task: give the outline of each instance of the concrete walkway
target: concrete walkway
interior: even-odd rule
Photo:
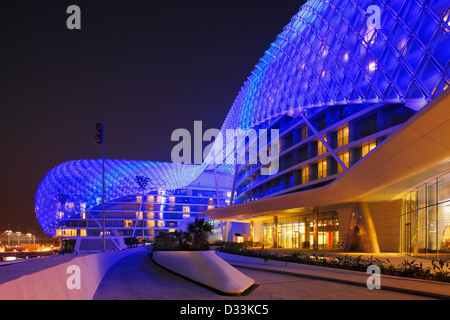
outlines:
[[[237,267],[238,270],[255,280],[259,286],[247,295],[241,296],[224,296],[170,272],[156,265],[147,254],[141,252],[130,256],[114,265],[104,277],[93,298],[95,300],[185,300],[190,301],[207,300],[244,301],[252,300],[257,301],[288,300],[292,301],[309,300],[427,300],[436,298],[387,290],[370,290],[366,287],[332,281],[300,276],[296,274],[284,274],[272,271],[276,269],[259,270]],[[172,307],[176,308],[177,304]]]
[[[280,261],[269,260],[265,261],[264,259],[247,257],[229,254],[225,254],[218,252],[217,254],[229,263],[236,267],[267,271],[316,279],[330,281],[367,287],[367,281],[370,275],[366,273],[354,271],[294,263],[288,263]],[[450,283],[446,283],[435,281],[431,281],[384,275],[381,275],[381,288],[393,291],[414,294],[441,299],[450,299]],[[404,257],[392,253],[392,258],[388,258],[394,266],[396,262],[401,262]]]

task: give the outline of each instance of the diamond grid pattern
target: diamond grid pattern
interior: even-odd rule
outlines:
[[[365,102],[381,103],[386,102],[405,103],[419,109],[449,86],[449,50],[442,50],[450,45],[450,3],[446,1],[403,0],[391,1],[368,1],[364,0],[328,1],[311,0],[306,3],[272,44],[249,77],[235,101],[221,129],[234,128],[248,129],[275,117],[298,110],[329,105],[339,105]],[[369,5],[378,5],[381,10],[381,29],[368,29],[366,22],[369,15],[365,12]]]
[[[102,167],[101,160],[78,160],[61,164],[49,172],[40,183],[35,197],[35,210],[37,218],[42,228],[47,235],[54,235],[55,229],[61,222],[58,206],[60,200],[58,195],[63,194],[67,197],[66,201],[74,204],[71,212],[65,212],[67,218],[74,214],[86,211],[100,203],[102,195]],[[119,160],[105,160],[105,201],[109,201],[125,195],[142,193],[143,188],[160,189],[177,189],[189,185],[205,169],[201,166],[158,162]]]

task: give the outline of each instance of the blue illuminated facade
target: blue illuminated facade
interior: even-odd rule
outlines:
[[[183,217],[183,206],[186,202],[197,215],[213,206],[223,206],[250,202],[285,194],[304,191],[330,184],[401,128],[402,124],[448,88],[450,81],[450,3],[445,0],[423,1],[417,0],[367,1],[366,0],[328,1],[310,0],[302,7],[267,50],[239,92],[222,126],[222,133],[227,129],[278,129],[280,134],[279,172],[271,176],[261,175],[262,164],[248,164],[236,166],[218,165],[224,182],[219,195],[215,193],[214,176],[206,168],[211,169],[211,157],[200,166],[140,161],[106,160],[106,197],[110,232],[117,236],[136,236],[153,237],[156,230],[173,230],[179,227]],[[101,207],[101,160],[82,160],[65,163],[52,170],[42,181],[36,195],[36,215],[43,229],[48,235],[55,235],[64,214],[67,228],[75,232],[74,236],[87,235],[98,236],[98,224],[90,230],[85,219],[98,220]],[[312,232],[311,214],[278,221],[280,227],[274,228],[273,220],[260,223],[261,242],[272,245],[276,237],[278,245],[288,247],[313,247],[309,237]],[[324,212],[321,220],[324,227],[321,248],[336,248],[343,238],[338,229],[339,217],[335,212]],[[367,22],[374,17],[368,6],[380,8],[379,25],[375,28]],[[57,194],[68,194],[69,198],[63,210]],[[198,195],[181,201],[179,192],[192,192]],[[142,189],[135,177],[147,177],[147,187]],[[204,186],[191,187],[202,176],[210,178],[203,180]],[[297,233],[297,238],[288,235],[288,229]],[[275,229],[280,231],[280,236],[272,234]]]
[[[448,0],[432,1],[409,0],[387,1],[325,1],[313,0],[306,3],[272,44],[249,77],[236,99],[224,123],[224,128],[250,128],[281,115],[294,115],[303,110],[313,113],[316,108],[327,106],[346,105],[366,103],[401,103],[416,111],[437,96],[448,86],[450,53],[448,49],[450,24]],[[380,7],[380,29],[369,28],[367,22],[370,16],[366,11],[371,4]]]
[[[152,238],[159,231],[179,230],[184,220],[203,216],[203,211],[216,206],[219,198],[219,204],[223,206],[227,204],[230,181],[223,173],[218,173],[220,180],[219,195],[211,177],[212,173],[203,170],[201,166],[145,161],[105,160],[105,197],[106,227],[109,235],[119,237],[139,237]],[[101,232],[102,210],[102,167],[101,160],[77,160],[61,164],[48,173],[41,182],[36,195],[35,210],[39,223],[47,235],[60,236],[62,225],[66,237],[87,236],[99,236]],[[61,203],[62,194],[66,200]]]

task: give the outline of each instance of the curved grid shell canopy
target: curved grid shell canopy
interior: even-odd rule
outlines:
[[[46,234],[53,236],[57,228],[63,220],[68,218],[72,215],[87,211],[100,203],[102,198],[102,160],[77,160],[64,163],[51,170],[43,179],[38,188],[35,199],[35,210],[38,221]],[[172,190],[186,186],[196,179],[204,169],[200,166],[158,162],[119,160],[105,160],[105,202],[127,195],[142,193],[143,190],[148,191],[157,189]],[[61,196],[64,196],[65,202],[70,203],[71,207],[61,205]],[[145,186],[139,181],[139,177],[149,178]]]
[[[306,3],[267,50],[240,91],[221,129],[235,128],[248,129],[281,115],[287,114],[293,116],[306,109],[325,106],[364,103],[405,103],[408,107],[418,110],[449,86],[450,36],[450,2],[443,0],[424,1],[416,0],[369,1],[365,0],[311,0]],[[367,9],[374,5],[380,8],[379,25],[367,24],[373,12]]]

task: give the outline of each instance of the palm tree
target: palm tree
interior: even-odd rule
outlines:
[[[211,233],[212,235],[212,227],[209,223],[202,219],[195,218],[195,221],[190,223],[188,226],[188,232],[191,236],[192,246],[194,250],[208,250],[209,248],[208,238]]]
[[[177,248],[180,250],[186,249],[189,247],[190,235],[189,233],[181,231],[182,230],[177,230],[173,232],[173,236],[176,241],[177,245]]]
[[[176,239],[170,233],[162,231],[163,232],[158,232],[154,239],[153,251],[157,251],[172,250],[175,248],[176,244]]]

